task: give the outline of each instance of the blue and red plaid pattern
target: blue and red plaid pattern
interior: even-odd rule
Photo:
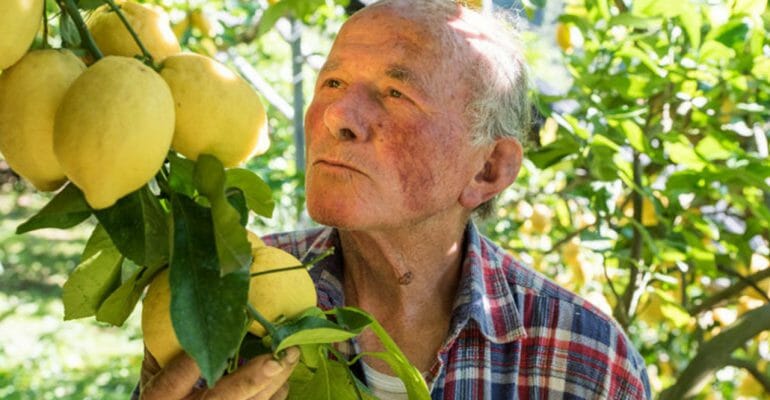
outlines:
[[[586,301],[518,262],[502,249],[480,234],[473,224],[468,225],[465,240],[466,249],[461,279],[453,311],[449,334],[437,356],[437,361],[426,377],[433,399],[647,399],[651,398],[648,378],[643,360],[621,328],[610,318]],[[264,238],[266,244],[282,248],[307,263],[331,247],[340,248],[338,232],[330,227],[271,235]],[[342,256],[338,251],[317,264],[311,271],[318,293],[318,304],[323,310],[344,305]],[[352,344],[340,347],[351,353],[356,346]]]

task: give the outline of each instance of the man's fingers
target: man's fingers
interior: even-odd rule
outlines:
[[[289,392],[289,388],[288,383],[284,383],[270,398],[270,400],[285,400],[288,396]]]
[[[142,391],[142,400],[167,399],[180,399],[190,394],[191,391],[200,376],[200,371],[193,359],[184,353],[182,353],[173,359],[157,374],[151,378],[144,387]]]
[[[291,373],[299,358],[299,349],[291,348],[286,350],[286,355],[280,360],[276,360],[269,354],[264,355],[254,358],[231,374],[222,378],[215,387],[207,391],[203,398],[207,400],[212,399],[250,399],[269,400],[284,384]]]

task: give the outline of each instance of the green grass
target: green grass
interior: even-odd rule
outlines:
[[[123,327],[112,327],[89,318],[72,321],[63,321],[63,306],[61,300],[61,288],[71,270],[76,266],[93,224],[87,222],[68,230],[42,230],[20,235],[14,233],[16,226],[39,210],[50,197],[34,193],[17,193],[6,187],[0,190],[0,344],[0,399],[127,399],[137,381],[142,354],[142,346],[139,319],[140,309],[136,310]]]

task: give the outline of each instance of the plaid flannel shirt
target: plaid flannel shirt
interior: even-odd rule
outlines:
[[[480,234],[471,222],[466,230],[464,261],[449,332],[426,379],[433,399],[621,399],[651,399],[649,383],[643,359],[617,324],[591,304],[516,261],[502,249]],[[338,232],[330,227],[271,235],[264,238],[266,244],[282,248],[306,263],[331,247],[340,248]],[[318,305],[322,310],[344,305],[342,281],[343,269],[341,252],[337,251],[310,270],[318,291]],[[342,347],[350,352],[357,346],[352,344]]]

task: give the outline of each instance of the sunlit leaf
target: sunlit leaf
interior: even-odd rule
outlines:
[[[220,161],[214,157],[203,153],[198,158],[195,165],[193,182],[200,193],[207,197],[211,205],[216,248],[219,259],[219,266],[223,275],[238,271],[248,271],[251,261],[251,246],[247,238],[246,230],[242,222],[241,215],[225,197],[225,184],[226,180],[224,167]]]
[[[82,255],[80,264],[70,273],[69,277],[62,287],[62,300],[64,307],[64,320],[87,317],[95,315],[99,307],[109,294],[120,285],[121,269],[123,257],[114,245],[101,225],[97,225],[87,243]]]
[[[39,229],[50,228],[68,229],[77,225],[88,218],[92,212],[85,199],[82,192],[72,183],[69,183],[59,192],[36,214],[28,220],[18,226],[16,230],[17,235]]]

